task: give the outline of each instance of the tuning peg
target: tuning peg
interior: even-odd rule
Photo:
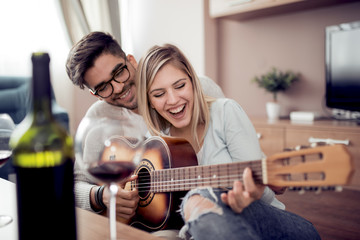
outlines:
[[[296,150],[306,149],[310,147],[309,146],[303,145],[299,145],[295,147],[295,151]]]
[[[320,188],[324,191],[333,191],[334,189],[334,187],[332,186],[324,186]]]
[[[306,193],[304,192],[306,192],[304,188],[301,188],[299,192],[298,191],[299,195],[302,195]]]
[[[309,146],[303,145],[298,145],[294,147],[290,147],[284,148],[284,151],[297,151],[302,149],[306,149],[310,147]]]
[[[309,191],[317,191],[318,189],[318,187],[310,186],[306,187],[305,186],[304,190]]]
[[[291,191],[296,191],[301,195],[305,193],[305,191],[303,187],[289,187],[288,190]]]
[[[335,186],[335,191],[337,192],[341,192],[343,189],[343,187],[341,186]]]
[[[321,188],[322,190],[326,191],[330,191],[341,192],[343,188],[342,186],[325,186]]]

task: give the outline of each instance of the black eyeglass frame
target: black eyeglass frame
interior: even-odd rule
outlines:
[[[130,76],[130,72],[126,63],[126,59],[125,57],[125,62],[123,66],[122,66],[117,70],[116,71],[113,75],[111,79],[107,81],[96,89],[95,90],[89,89],[89,91],[93,94],[102,98],[106,98],[110,97],[113,93],[114,91],[114,87],[112,83],[110,82],[114,81],[118,83],[124,83],[129,80]],[[110,94],[107,96],[102,96],[98,93],[100,88],[104,88],[102,87],[105,86],[109,85],[110,83],[111,89],[112,89]],[[121,72],[125,70],[126,69],[128,73],[128,75],[127,79],[123,81],[119,81],[115,79],[115,76]]]

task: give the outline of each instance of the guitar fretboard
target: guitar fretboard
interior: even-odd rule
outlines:
[[[232,187],[235,180],[239,180],[242,181],[243,172],[246,167],[250,167],[254,178],[255,182],[263,182],[261,160],[258,161],[242,162],[214,165],[202,166],[196,166],[179,168],[165,169],[153,171],[151,173],[151,182],[150,191],[155,193],[162,192],[187,191],[199,187],[206,187],[225,188]]]

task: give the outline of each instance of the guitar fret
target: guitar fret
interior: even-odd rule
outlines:
[[[189,180],[191,176],[190,171],[192,170],[189,168],[187,168],[188,172],[187,170],[187,174],[186,178],[187,176],[186,180],[187,178],[186,184],[187,186],[186,187],[187,189],[191,189],[190,182]]]
[[[204,176],[204,170],[203,172],[204,168],[201,168],[201,172],[200,179],[199,179],[201,183],[201,184],[204,188],[205,185],[204,180],[205,179]]]
[[[150,192],[154,192],[153,189],[153,172],[150,172],[150,184],[149,182],[150,186],[149,190]],[[140,186],[136,186],[137,188]]]
[[[172,169],[170,176],[170,183],[169,181],[170,185],[169,183],[170,187],[169,186],[170,190],[170,191],[174,191],[176,186],[172,183],[174,183],[175,175],[175,169]]]
[[[170,183],[172,176],[172,169],[168,169],[170,170],[167,170],[166,178],[164,182],[163,181],[164,186],[163,187],[163,191],[165,191],[165,188],[168,186],[170,193],[171,191],[171,186],[170,184],[166,185],[166,183]]]
[[[191,179],[190,184],[190,188],[194,188],[194,187],[191,181],[193,181],[193,180],[195,176],[195,172],[194,174],[195,168],[190,168],[190,181]]]
[[[197,186],[197,181],[196,183],[197,175],[197,171],[196,173],[197,168],[196,167],[192,168],[194,169],[193,174],[192,182],[193,180],[192,188],[196,188]]]
[[[172,191],[177,191],[177,186],[176,171],[177,173],[176,169],[177,168],[173,169],[171,181],[171,185],[170,183]]]
[[[161,190],[161,183],[160,176],[160,172],[158,172],[157,177],[158,188],[158,192],[162,191]]]
[[[154,175],[155,183],[154,181],[155,185],[154,188],[155,186],[155,192],[158,192],[158,181],[157,174],[158,176],[157,172],[158,173],[157,171],[153,172],[156,173]]]
[[[209,184],[212,188],[212,170],[211,172],[212,168],[211,170],[211,164],[208,168],[208,174],[207,178],[209,179]]]
[[[185,179],[185,172],[183,168],[181,168],[181,172],[180,177],[181,179]],[[182,186],[181,190],[184,191],[186,189],[184,183],[180,185]]]
[[[163,192],[163,187],[164,177],[163,179],[164,174],[162,174],[161,170],[159,173],[159,181],[160,185],[159,183],[160,189],[159,188],[160,192]],[[165,170],[165,176],[166,174],[167,170],[166,172]]]
[[[177,183],[176,174],[176,170],[175,168],[172,174],[171,182],[171,186],[172,184],[171,188],[173,191],[177,191]]]
[[[176,187],[177,191],[180,191],[181,189],[181,184],[179,184],[180,180],[180,170],[178,169],[175,170],[176,174]]]
[[[218,181],[218,187],[220,187],[220,178],[218,177],[219,175],[219,165],[217,165],[217,170],[216,177]]]
[[[170,169],[170,171],[168,171],[168,176],[166,180],[166,182],[164,182],[164,189],[165,191],[165,187],[169,187],[168,188],[170,191],[171,193],[172,189],[172,184],[169,184],[165,185],[167,183],[171,183],[171,182],[173,178],[173,169]]]
[[[207,166],[205,166],[202,171],[202,180],[203,186],[208,186],[209,184],[208,185],[209,180],[208,175],[209,167]]]
[[[227,165],[225,166],[227,174],[226,178],[227,182],[227,185],[230,186],[230,180],[231,176],[230,172],[229,165]]]

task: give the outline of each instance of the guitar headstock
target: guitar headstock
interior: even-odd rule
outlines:
[[[330,146],[324,146],[301,149],[279,153],[271,156],[266,160],[267,178],[267,184],[282,187],[304,187],[308,188],[313,187],[324,187],[339,185],[344,185],[349,184],[354,170],[353,162],[351,157],[345,146],[341,145],[332,145]]]

